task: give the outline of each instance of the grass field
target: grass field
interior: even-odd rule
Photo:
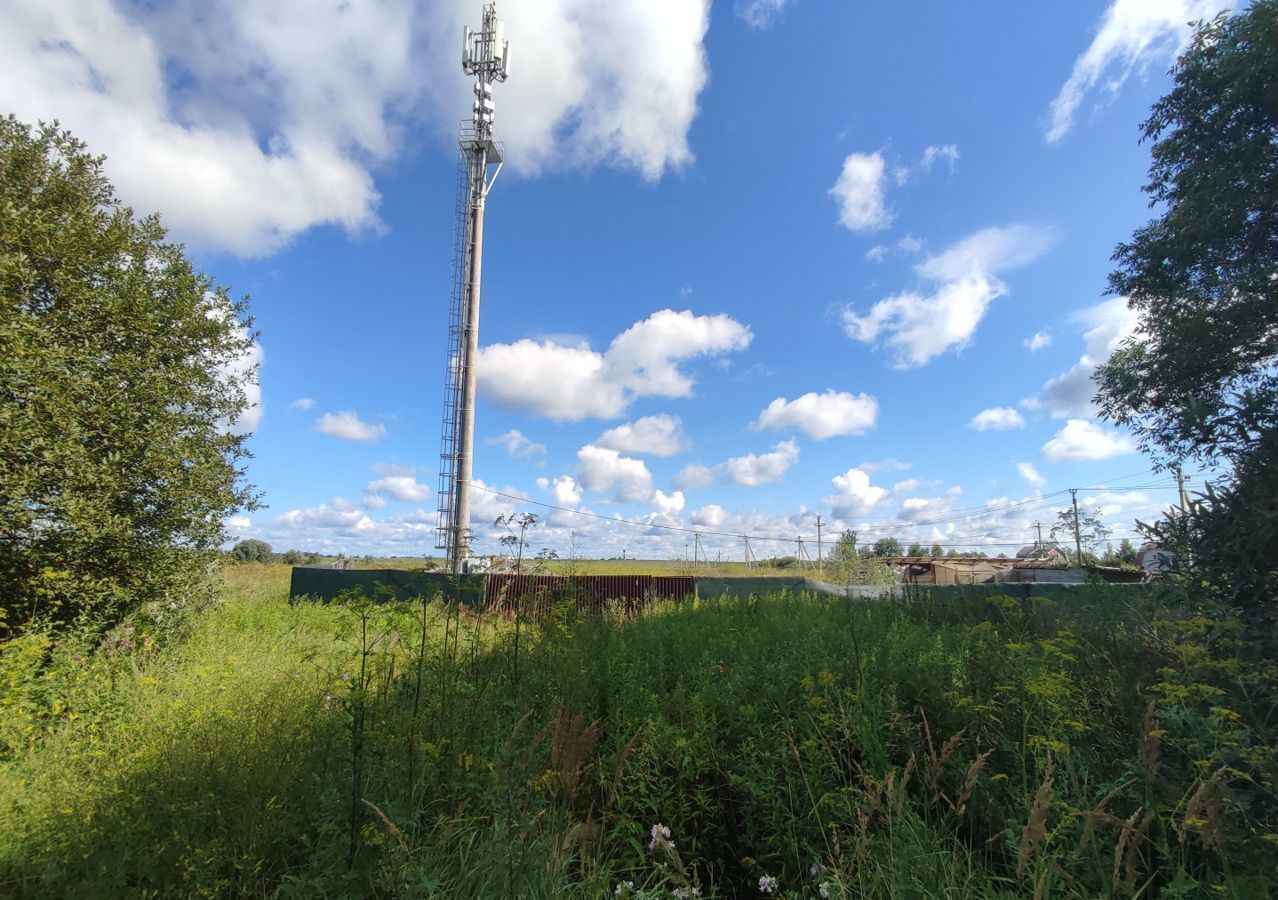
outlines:
[[[437,604],[289,604],[286,565],[227,567],[222,601],[179,632],[120,629],[91,640],[28,635],[0,647],[0,895],[19,897],[462,897],[639,896],[800,897],[1269,897],[1277,854],[1273,664],[1249,658],[1225,624],[1151,600],[1134,605],[1014,600],[864,603],[791,595],[664,606],[630,621],[560,614],[542,625],[485,618]]]

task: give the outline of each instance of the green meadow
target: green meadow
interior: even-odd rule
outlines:
[[[333,604],[289,603],[285,565],[226,565],[218,604],[164,629],[136,622],[104,634],[25,634],[0,646],[0,895],[17,897],[1130,897],[1272,897],[1276,844],[1273,663],[1250,657],[1229,623],[1182,607],[1169,595],[1115,605],[1099,593],[1072,601],[910,598],[871,603],[789,595],[665,605],[631,619],[575,614],[567,603],[546,621],[498,618],[435,602],[396,604],[355,597]]]

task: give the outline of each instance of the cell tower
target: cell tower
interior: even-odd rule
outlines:
[[[484,4],[480,31],[463,30],[462,69],[475,78],[473,118],[461,124],[457,213],[453,253],[453,272],[444,406],[442,419],[437,528],[437,548],[445,550],[452,572],[462,573],[469,550],[470,492],[472,477],[484,210],[486,197],[503,163],[503,147],[493,134],[494,109],[492,83],[507,80],[509,44],[504,38],[504,24],[497,18],[494,1]]]

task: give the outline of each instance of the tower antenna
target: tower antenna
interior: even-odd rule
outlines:
[[[503,145],[494,136],[493,84],[506,81],[508,74],[509,42],[504,39],[504,25],[496,16],[494,1],[484,4],[480,30],[463,29],[462,69],[475,78],[472,120],[462,122],[459,131],[459,176],[444,408],[442,418],[436,547],[445,551],[453,574],[466,570],[470,541],[470,491],[472,481],[481,276],[485,199],[503,163]]]

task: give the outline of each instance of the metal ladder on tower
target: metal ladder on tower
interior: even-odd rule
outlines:
[[[465,294],[467,289],[469,208],[469,160],[464,150],[459,156],[452,263],[452,284],[451,288],[444,398],[441,420],[441,443],[437,503],[436,548],[443,550],[446,558],[451,557],[458,533],[458,524],[455,520],[457,457],[460,427],[461,362],[467,304]]]

